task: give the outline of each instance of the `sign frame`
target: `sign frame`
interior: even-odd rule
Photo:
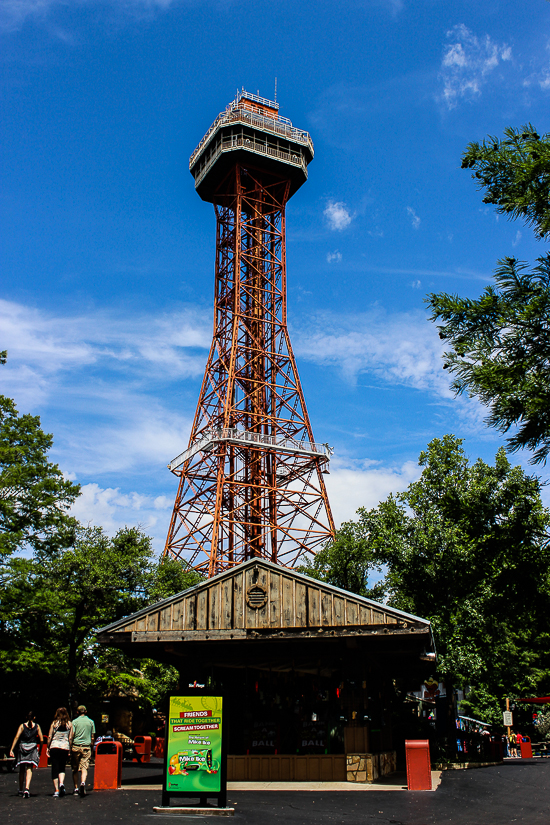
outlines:
[[[202,808],[207,806],[207,798],[217,797],[217,808],[225,808],[227,803],[227,700],[223,691],[208,689],[195,689],[191,687],[186,691],[173,691],[168,697],[166,707],[165,740],[162,794],[162,807],[170,807],[170,797],[199,799],[199,804]],[[222,706],[220,776],[220,791],[211,792],[170,790],[168,786],[169,768],[170,704],[172,699],[176,698],[187,699],[194,699],[204,697],[216,697],[222,699]]]
[[[504,711],[503,714],[503,726],[508,727],[513,727],[513,715],[511,711]]]

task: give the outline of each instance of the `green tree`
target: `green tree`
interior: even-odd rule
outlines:
[[[517,129],[509,127],[504,130],[505,140],[490,136],[481,143],[471,142],[463,155],[462,168],[474,169],[473,179],[477,181],[479,188],[485,190],[484,203],[496,205],[498,212],[513,219],[521,217],[533,228],[537,237],[542,238],[550,233],[550,133],[540,137],[531,123]]]
[[[159,707],[161,695],[177,682],[177,670],[148,660],[140,661],[97,644],[95,637],[97,629],[147,605],[186,589],[201,579],[195,572],[170,559],[161,562],[153,555],[150,539],[137,528],[123,528],[111,539],[100,527],[79,527],[74,532],[72,545],[39,558],[11,557],[5,565],[5,585],[0,606],[0,670],[3,674],[1,689],[4,696],[34,702],[35,684],[41,683],[41,696],[58,703],[64,695],[70,701],[77,699],[90,703],[110,695],[128,695],[143,708]]]
[[[179,679],[179,673],[175,667],[149,659],[135,659],[114,648],[106,648],[96,643],[92,631],[78,673],[78,685],[80,693],[89,701],[98,703],[107,696],[126,696],[136,702],[143,712],[162,707],[164,699],[169,692],[176,689]],[[158,561],[151,557],[144,581],[144,590],[142,596],[142,605],[154,603],[183,591],[201,581],[201,575],[172,558],[165,558]]]
[[[402,494],[390,497],[373,510],[360,509],[354,532],[362,539],[355,552],[364,548],[365,564],[385,566],[383,589],[389,604],[431,620],[438,652],[438,672],[448,683],[470,688],[467,711],[498,723],[504,697],[550,689],[550,549],[548,541],[550,514],[541,504],[539,480],[510,465],[502,448],[497,454],[493,467],[480,459],[470,465],[460,439],[450,435],[432,441],[420,456],[421,476]],[[331,581],[339,582],[336,572]]]
[[[144,707],[159,704],[162,693],[175,685],[177,670],[146,660],[133,660],[116,651],[101,648],[94,639],[96,629],[142,607],[182,591],[201,579],[194,571],[169,558],[160,562],[152,552],[150,539],[137,528],[120,529],[114,538],[108,537],[100,527],[81,527],[68,511],[80,491],[79,486],[64,479],[59,467],[47,460],[53,437],[42,431],[39,417],[19,414],[13,401],[0,395],[0,555],[2,590],[0,601],[0,693],[10,702],[58,704],[62,697],[97,698],[109,691],[128,692]]]
[[[480,399],[490,410],[486,422],[503,433],[518,428],[506,442],[510,452],[526,447],[533,451],[532,463],[545,462],[550,449],[550,254],[537,258],[537,263],[530,272],[527,264],[507,256],[499,261],[495,276],[496,285],[488,286],[480,298],[473,300],[443,293],[430,293],[426,300],[431,310],[431,321],[438,322],[439,336],[451,346],[444,354],[444,367],[454,375],[452,386],[456,394],[467,393]],[[474,169],[474,178],[485,192],[484,202],[496,205],[498,211],[514,219],[520,217],[533,227],[538,238],[547,238],[550,233],[550,134],[539,136],[530,124],[519,130],[507,129],[503,141],[491,137],[482,143],[471,143],[463,156],[462,167]]]
[[[538,720],[537,733],[540,737],[541,740],[546,740],[550,739],[550,711],[545,709],[549,706],[545,706],[543,709],[543,713],[540,714]]]
[[[150,539],[135,528],[121,529],[112,540],[98,527],[77,527],[72,546],[40,559],[13,558],[7,564],[8,579],[2,602],[0,618],[4,669],[17,679],[24,673],[28,677],[42,672],[62,681],[74,695],[77,691],[77,676],[93,644],[93,630],[145,605],[150,576],[151,552]]]
[[[360,595],[377,600],[384,596],[383,584],[378,583],[369,588],[369,577],[376,576],[380,577],[381,568],[378,560],[375,556],[374,549],[369,541],[370,534],[364,522],[360,524],[350,521],[342,524],[335,537],[334,541],[327,544],[299,570],[305,574]],[[365,521],[370,517],[365,514]]]
[[[548,642],[550,635],[550,549],[548,545],[549,512],[541,505],[539,480],[510,465],[501,448],[492,467],[479,459],[471,466],[457,437],[447,436],[432,441],[418,459],[423,473],[392,505],[381,509],[384,531],[377,539],[379,558],[388,565],[386,587],[390,603],[432,620],[439,657],[439,671],[452,682],[471,687],[471,708],[496,720],[505,693],[539,688],[550,679],[550,660]]]
[[[64,478],[58,466],[48,461],[48,454],[53,442],[52,436],[42,432],[39,417],[26,414],[20,415],[11,399],[0,395],[0,556],[5,558],[19,549],[27,547],[37,552],[45,552],[70,543],[75,522],[68,515],[69,509],[79,493],[80,487]]]
[[[202,581],[202,577],[192,568],[188,567],[183,563],[170,557],[163,557],[151,569],[147,594],[148,603],[156,602],[181,592]]]
[[[454,375],[452,387],[457,395],[466,392],[471,396],[476,396],[491,410],[486,422],[505,434],[514,424],[518,428],[507,440],[508,449],[513,452],[525,446],[533,451],[532,463],[545,462],[550,450],[550,255],[539,257],[537,266],[530,273],[525,265],[511,258],[504,258],[495,274],[496,287],[488,286],[479,300],[473,300],[445,294],[431,294],[428,298],[433,320],[441,320],[440,337],[453,347],[445,353],[445,365]]]
[[[150,563],[152,554],[150,538],[136,528],[123,528],[111,539],[98,527],[80,527],[72,547],[41,565],[39,575],[47,590],[44,600],[56,638],[66,653],[68,685],[75,689],[78,671],[89,648],[92,631],[142,607],[146,599]]]

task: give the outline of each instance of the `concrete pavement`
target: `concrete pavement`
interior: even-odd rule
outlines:
[[[384,789],[368,788],[363,792],[342,790],[307,790],[269,789],[241,790],[232,787],[228,794],[228,806],[235,807],[234,825],[381,825],[530,825],[550,825],[550,760],[533,759],[509,762],[499,766],[476,770],[443,772],[438,789],[434,792],[388,792]],[[212,818],[161,813],[154,813],[153,808],[160,804],[159,781],[159,764],[125,766],[123,773],[125,785],[120,791],[91,792],[84,798],[70,796],[53,800],[49,769],[36,770],[31,786],[31,799],[24,800],[17,797],[17,774],[0,774],[0,819],[4,825],[101,825],[108,823],[128,825],[151,825],[155,819],[162,823],[176,820],[195,824],[212,823]]]

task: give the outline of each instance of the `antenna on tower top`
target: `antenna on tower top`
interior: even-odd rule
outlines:
[[[277,77],[275,77],[275,83],[274,98],[274,102],[277,102]]]

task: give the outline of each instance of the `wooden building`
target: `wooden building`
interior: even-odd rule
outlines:
[[[101,643],[119,648],[136,657],[149,657],[177,666],[182,690],[197,681],[223,691],[229,707],[229,779],[346,779],[346,754],[387,754],[400,748],[399,733],[392,729],[405,695],[434,670],[435,654],[430,622],[351,593],[261,559],[252,559],[174,596],[103,628],[97,636]]]

